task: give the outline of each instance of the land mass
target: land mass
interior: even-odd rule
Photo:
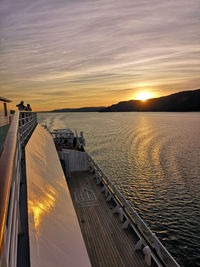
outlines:
[[[188,111],[200,111],[200,89],[189,91],[184,91],[166,96],[162,97],[149,99],[145,101],[137,100],[132,100],[120,102],[100,110],[100,112],[118,112],[139,111],[164,111],[168,112],[175,111],[173,112]]]
[[[116,104],[106,107],[93,107],[73,108],[69,108],[57,109],[49,112],[107,112],[118,112],[141,111],[164,111],[168,112],[172,111],[176,112],[187,111],[200,111],[200,89],[195,90],[184,91],[169,95],[157,98],[152,98],[145,101],[139,100],[135,100],[123,101]]]
[[[85,107],[81,108],[71,108],[57,109],[50,112],[98,112],[102,110],[103,109],[105,109],[105,107]]]

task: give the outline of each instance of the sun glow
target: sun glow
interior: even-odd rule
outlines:
[[[136,99],[139,100],[145,101],[150,98],[152,98],[152,93],[148,92],[139,92],[141,93],[137,94]]]

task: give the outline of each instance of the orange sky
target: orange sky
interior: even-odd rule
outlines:
[[[152,0],[150,5],[147,0],[133,0],[115,1],[110,0],[94,1],[68,1],[38,0],[30,3],[24,0],[1,1],[0,6],[1,13],[0,34],[0,96],[13,99],[12,108],[22,100],[32,106],[33,110],[49,110],[63,108],[94,106],[107,106],[125,100],[136,99],[140,92],[150,92],[154,98],[185,90],[191,90],[200,88],[200,2],[195,0],[189,0],[166,1]]]

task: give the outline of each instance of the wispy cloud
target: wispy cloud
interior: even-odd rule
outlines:
[[[32,100],[35,106],[41,107],[40,99],[41,95],[45,97],[44,109],[49,105],[56,105],[51,96],[56,96],[57,106],[60,102],[64,106],[83,106],[89,102],[110,104],[118,99],[123,100],[123,92],[126,99],[131,98],[139,89],[149,88],[159,95],[163,95],[177,90],[192,89],[199,87],[200,81],[200,2],[195,0],[179,0],[175,1],[151,0],[103,0],[99,1],[83,0],[54,1],[50,0],[37,0],[30,3],[24,0],[1,0],[0,7],[0,88],[2,96],[10,97],[17,100],[21,97]],[[105,98],[105,93],[110,91],[109,97]]]

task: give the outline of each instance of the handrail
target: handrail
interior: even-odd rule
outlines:
[[[2,153],[0,159],[0,175],[1,173],[0,180],[0,204],[1,202],[0,211],[0,254],[1,256],[3,241],[4,231],[6,220],[8,205],[10,190],[11,183],[12,177],[12,173],[15,150],[17,139],[18,124],[19,118],[19,112],[15,112],[15,113],[14,117],[12,121],[6,137]]]
[[[111,194],[113,197],[121,207],[123,210],[127,218],[132,222],[139,232],[142,237],[155,254],[156,253],[158,257],[164,265],[169,266],[179,266],[179,265],[162,244],[138,214],[137,212],[116,188],[114,185],[107,176],[106,176],[97,163],[95,163],[93,159],[88,155],[88,158],[90,163],[92,167],[99,175],[103,184],[107,187],[107,189]]]
[[[20,112],[19,121],[19,128],[20,142],[22,146],[25,146],[31,135],[33,131],[37,124],[37,113],[35,112],[26,111],[22,111]]]

